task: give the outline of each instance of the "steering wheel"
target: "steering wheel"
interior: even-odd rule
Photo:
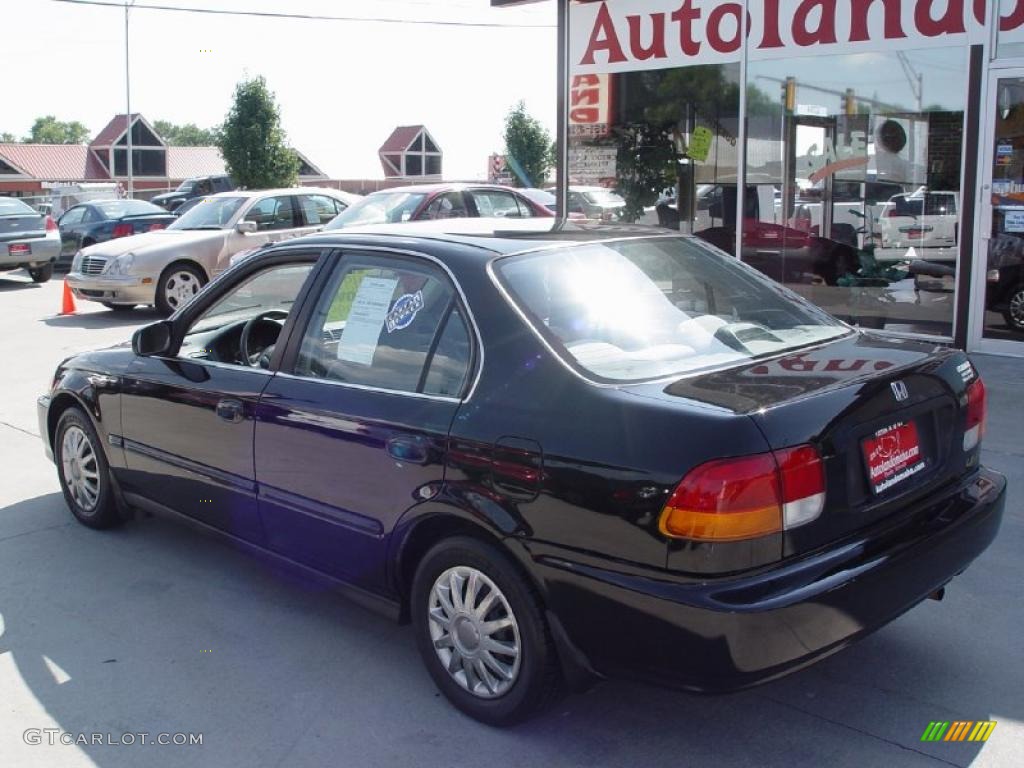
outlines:
[[[253,330],[259,323],[270,321],[276,318],[286,319],[289,313],[285,310],[275,309],[262,312],[249,319],[243,327],[240,340],[240,350],[243,362],[252,367],[268,367],[275,344],[270,344],[254,356],[249,349],[250,338]],[[277,331],[280,332],[280,326]]]

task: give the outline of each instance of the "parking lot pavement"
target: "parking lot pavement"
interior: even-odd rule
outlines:
[[[245,766],[480,766],[565,766],[1024,765],[1024,601],[1020,600],[1024,528],[1024,362],[989,358],[978,361],[989,386],[991,411],[985,462],[1011,477],[1006,521],[994,546],[948,588],[944,602],[927,602],[866,640],[798,674],[739,695],[704,698],[613,681],[564,700],[554,711],[517,729],[496,731],[461,716],[442,699],[419,661],[410,632],[316,587],[170,521],[145,519],[105,534],[73,524],[36,434],[34,403],[59,360],[76,350],[114,344],[155,315],[141,312],[126,317],[86,306],[83,314],[59,319],[60,281],[37,287],[0,276],[0,359],[4,360],[0,407],[0,739],[0,766]],[[81,744],[74,746],[25,744],[25,729],[58,728],[69,735],[202,734],[202,746]],[[934,720],[994,720],[999,723],[986,744],[921,743],[922,732]]]

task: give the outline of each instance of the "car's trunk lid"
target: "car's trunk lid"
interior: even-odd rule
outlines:
[[[46,217],[40,214],[11,214],[9,215],[0,215],[0,242],[5,242],[46,237]]]
[[[860,334],[854,334],[812,350],[683,379],[664,389],[664,395],[688,398],[750,415],[773,450],[809,443],[817,447],[823,457],[826,477],[825,509],[818,519],[784,533],[783,556],[810,551],[898,512],[966,472],[978,458],[963,451],[965,390],[977,374],[963,353],[922,343]]]

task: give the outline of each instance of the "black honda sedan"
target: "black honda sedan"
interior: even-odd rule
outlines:
[[[470,233],[468,227],[516,228],[515,222],[475,220],[451,235],[451,221],[329,233],[272,245],[223,274],[173,317],[138,330],[131,345],[77,356],[62,363],[39,407],[41,433],[54,457],[67,505],[84,525],[106,529],[139,510],[176,513],[268,559],[285,560],[400,621],[411,621],[424,660],[439,689],[460,709],[485,722],[502,725],[523,719],[559,694],[602,676],[629,676],[698,691],[726,691],[768,680],[824,657],[943,591],[994,539],[1001,519],[1006,481],[979,464],[986,405],[984,384],[963,352],[852,330],[755,271],[694,238],[670,234],[570,231]]]

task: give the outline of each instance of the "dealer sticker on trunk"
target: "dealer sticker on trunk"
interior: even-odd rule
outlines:
[[[874,436],[863,441],[863,451],[867,462],[869,481],[875,494],[879,494],[922,471],[926,465],[921,452],[918,433],[915,423],[899,422],[876,432]]]

